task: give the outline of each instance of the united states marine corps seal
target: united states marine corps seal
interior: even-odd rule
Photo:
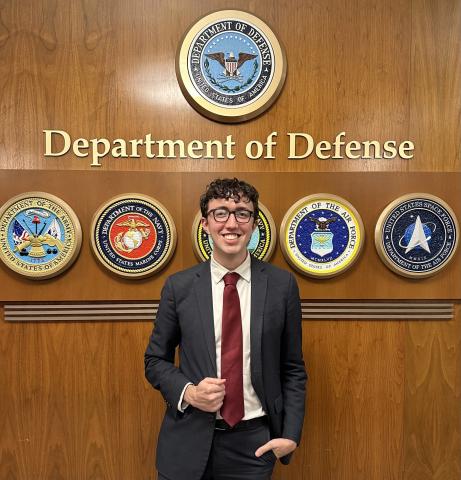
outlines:
[[[172,219],[166,208],[158,201],[150,197],[139,194],[125,194],[113,198],[102,205],[94,215],[91,228],[91,245],[96,258],[107,268],[117,274],[126,278],[141,278],[151,275],[165,266],[172,257],[176,244],[176,230]]]
[[[283,253],[288,262],[296,269],[306,275],[321,278],[328,278],[339,274],[350,268],[357,259],[364,243],[364,230],[361,217],[352,205],[341,197],[329,194],[316,194],[305,197],[294,204],[285,215],[281,225],[280,240]]]
[[[222,10],[204,16],[189,29],[180,43],[176,59],[176,72],[179,84],[184,95],[191,105],[201,113],[211,119],[229,123],[247,120],[260,114],[271,106],[281,91],[286,77],[286,58],[283,48],[272,30],[261,20],[255,16],[245,12],[234,10]]]
[[[388,268],[400,275],[413,278],[423,278],[434,275],[447,265],[452,258],[456,250],[458,242],[458,223],[455,215],[451,208],[440,198],[426,193],[415,193],[401,196],[387,206],[379,217],[375,230],[375,245],[380,257]]]
[[[18,273],[31,279],[45,279],[53,277],[61,273],[73,263],[80,251],[82,236],[79,220],[69,205],[54,195],[41,192],[29,192],[13,197],[0,208],[0,258],[6,266]]]
[[[256,228],[253,233],[247,248],[251,255],[256,258],[263,261],[269,261],[275,248],[277,235],[274,221],[268,209],[259,202],[259,215],[256,224]],[[195,217],[192,227],[192,241],[194,252],[198,258],[203,261],[210,259],[213,249],[213,242],[211,238],[202,227],[201,220],[202,216],[200,210]]]

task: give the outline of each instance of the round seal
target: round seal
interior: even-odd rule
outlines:
[[[91,228],[91,245],[96,258],[107,268],[113,272],[127,278],[142,278],[150,275],[164,267],[172,257],[176,244],[176,230],[170,215],[164,206],[156,200],[147,196],[139,194],[125,194],[113,198],[102,205],[94,215]]]
[[[63,272],[74,262],[80,250],[82,238],[80,223],[76,215],[67,203],[53,195],[41,192],[29,192],[13,197],[0,208],[0,259],[12,270],[31,279],[45,279],[53,277]]]
[[[259,215],[256,223],[257,227],[254,231],[248,245],[248,250],[253,257],[263,261],[269,261],[275,248],[276,242],[276,231],[275,224],[271,215],[267,208],[259,202]],[[213,248],[213,241],[202,227],[201,220],[202,216],[200,210],[194,218],[192,229],[192,242],[195,254],[200,260],[205,261],[210,258]]]
[[[293,205],[285,215],[281,225],[280,238],[283,253],[288,262],[301,273],[318,278],[328,278],[339,274],[350,268],[357,259],[364,243],[364,230],[362,221],[358,213],[352,205],[342,198],[334,195],[321,193],[304,197]]]
[[[403,276],[414,278],[423,278],[433,275],[446,266],[454,255],[458,241],[458,224],[455,214],[445,202],[436,196],[424,193],[415,193],[401,196],[387,206],[381,214],[377,222],[375,230],[375,245],[380,257],[388,268]]]
[[[234,10],[223,10],[206,15],[198,20],[187,32],[179,45],[176,61],[176,74],[182,91],[189,103],[202,114],[214,120],[232,123],[251,119],[268,109],[276,99],[282,89],[286,75],[286,58],[283,48],[272,30],[261,20],[255,16],[245,12]]]

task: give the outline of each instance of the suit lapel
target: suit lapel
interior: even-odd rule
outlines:
[[[209,377],[217,377],[216,354],[215,337],[213,311],[212,291],[210,267],[210,263],[209,261],[202,264],[203,268],[199,269],[194,285],[200,317],[200,321],[202,328],[202,333],[207,349],[208,357]]]
[[[250,334],[251,356],[251,374],[253,386],[264,407],[264,398],[262,376],[262,358],[261,351],[262,333],[264,314],[264,308],[267,290],[267,276],[265,272],[265,264],[252,258],[251,273],[251,313]]]

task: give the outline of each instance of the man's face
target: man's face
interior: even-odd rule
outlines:
[[[202,225],[205,231],[211,236],[213,243],[213,254],[215,259],[224,266],[234,268],[244,261],[247,253],[247,245],[256,226],[253,215],[250,219],[248,223],[239,223],[232,213],[226,221],[221,223],[215,220],[211,212],[204,218],[202,218]],[[232,199],[213,199],[209,201],[207,212],[222,208],[232,212],[239,210],[247,210],[253,212],[254,208],[252,202],[244,197],[240,197],[240,201],[236,202]]]

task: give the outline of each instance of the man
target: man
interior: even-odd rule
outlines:
[[[157,450],[158,479],[179,480],[232,480],[243,479],[270,480],[276,458],[286,465],[300,440],[303,425],[306,376],[302,354],[301,311],[297,284],[292,274],[252,258],[246,250],[258,217],[258,192],[251,185],[236,179],[218,179],[211,183],[200,200],[203,227],[213,241],[213,252],[211,260],[169,277],[163,289],[154,329],[145,354],[146,379],[164,396],[167,408],[159,435]],[[175,349],[179,345],[179,367],[174,365]]]

